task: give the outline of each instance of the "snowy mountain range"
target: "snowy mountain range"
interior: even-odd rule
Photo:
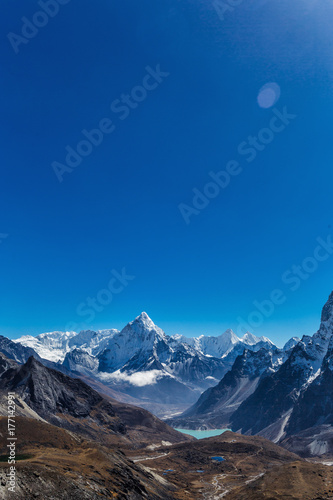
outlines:
[[[247,349],[236,359],[232,368],[215,387],[207,389],[195,404],[180,415],[170,421],[172,425],[191,429],[204,427],[213,428],[229,427],[244,434],[258,434],[284,446],[290,450],[308,456],[333,452],[333,291],[322,310],[320,327],[313,336],[303,336],[301,340],[296,338],[290,340],[282,351],[274,348],[251,352]]]
[[[244,432],[264,434],[277,442],[287,435],[294,434],[314,425],[333,424],[333,397],[330,391],[333,365],[333,292],[322,310],[320,328],[313,336],[303,336],[302,340],[293,348],[289,356],[276,372],[261,380],[255,391],[238,409],[232,417],[233,425]]]
[[[23,364],[32,355],[40,362],[71,375],[81,378],[106,394],[105,387],[117,394],[124,395],[137,405],[156,409],[155,414],[174,416],[167,421],[174,426],[192,429],[229,427],[244,434],[259,434],[281,444],[291,450],[309,455],[333,451],[333,291],[322,310],[320,327],[313,336],[293,337],[281,350],[265,337],[258,338],[248,332],[240,339],[230,329],[217,337],[202,336],[195,338],[188,338],[181,335],[168,336],[149,317],[146,313],[142,313],[120,331],[114,329],[97,331],[65,332],[54,332],[42,334],[36,337],[25,336],[13,341],[0,336],[0,351],[11,359]],[[165,408],[173,408],[168,413]]]
[[[36,337],[27,335],[13,341],[15,342],[33,349],[43,358],[55,362],[63,362],[64,359],[67,353],[76,348],[80,348],[94,356],[98,355],[104,348],[111,337],[120,331],[114,329],[109,330],[101,330],[96,332],[91,330],[81,331],[80,333],[72,332],[60,332],[58,331],[40,334]]]
[[[237,337],[231,329],[217,337],[205,336],[190,338],[179,335],[168,336],[143,312],[120,331],[113,329],[96,331],[66,332],[53,332],[41,334],[36,337],[27,335],[13,341],[18,345],[33,349],[41,358],[51,361],[72,372],[93,378],[114,389],[131,396],[139,401],[163,404],[193,404],[205,389],[215,385],[232,366],[237,356],[247,349],[251,351],[258,351],[263,348],[268,350],[277,348],[270,340],[264,337],[257,337],[247,332],[242,339]]]
[[[264,347],[257,351],[252,351],[245,349],[236,359],[231,369],[227,372],[218,385],[210,388],[203,393],[195,404],[190,407],[182,414],[172,420],[171,424],[178,428],[196,429],[219,428],[228,428],[230,425],[231,418],[237,409],[256,389],[261,379],[267,376],[271,373],[275,373],[289,356],[294,346],[298,343],[300,339],[294,338],[289,340],[283,349],[279,349],[275,346],[268,349]]]

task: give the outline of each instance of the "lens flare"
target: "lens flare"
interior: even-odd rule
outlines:
[[[265,84],[260,90],[257,97],[257,99],[258,105],[262,108],[268,109],[269,108],[275,105],[278,100],[279,100],[281,92],[280,88],[278,84],[273,82],[272,82]]]

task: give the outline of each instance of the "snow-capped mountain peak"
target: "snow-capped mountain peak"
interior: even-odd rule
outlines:
[[[122,336],[131,335],[131,336],[135,335],[143,341],[147,341],[149,342],[157,336],[162,339],[166,338],[166,336],[162,329],[155,325],[151,319],[146,312],[143,312],[132,321],[126,325],[120,333]]]
[[[283,348],[284,353],[285,352],[288,351],[297,345],[301,340],[301,339],[297,337],[293,337],[287,341]]]
[[[261,339],[253,334],[249,332],[246,332],[242,338],[240,340],[245,343],[249,345],[254,345],[258,343]],[[263,340],[263,337],[262,338]]]
[[[329,297],[322,310],[321,319],[321,321],[322,323],[333,322],[333,292],[332,292]]]
[[[142,312],[139,316],[129,323],[114,337],[110,340],[103,351],[100,356],[100,370],[109,372],[118,370],[122,368],[126,365],[126,369],[143,366],[148,358],[158,359],[162,362],[165,362],[165,353],[170,352],[171,348],[168,345],[168,340],[163,330],[156,326],[146,313]]]
[[[130,325],[135,331],[151,331],[151,330],[155,331],[162,332],[162,330],[154,324],[154,323],[151,319],[146,312],[143,312],[138,316],[131,322],[126,326]]]
[[[312,371],[311,376],[319,369],[325,357],[332,339],[333,331],[333,291],[322,309],[320,326],[318,331],[313,336],[305,335],[302,338],[295,349],[295,362],[306,366],[310,366]]]
[[[240,339],[239,338],[233,331],[232,329],[227,329],[220,337],[220,339],[228,343],[234,344],[238,343]]]
[[[69,345],[70,340],[78,334],[75,332],[65,332],[56,331],[52,332],[43,333],[35,337],[28,335],[22,337],[13,341],[16,343],[20,343],[25,346],[32,348],[43,358],[54,362],[63,361],[64,358],[67,351],[70,350]]]
[[[119,331],[114,329],[102,330],[97,332],[90,330],[85,330],[78,333],[76,332],[63,332],[57,331],[53,332],[43,333],[35,337],[28,335],[19,338],[14,341],[15,343],[19,343],[27,347],[31,347],[38,353],[40,357],[55,362],[63,362],[67,353],[73,349],[80,348],[85,350],[92,355],[96,355],[104,349],[108,339],[115,335]]]
[[[217,337],[202,335],[196,338],[188,338],[181,335],[168,336],[152,320],[145,311],[130,322],[120,331],[114,329],[97,331],[85,330],[78,333],[72,332],[54,332],[40,335],[36,337],[26,336],[17,340],[24,345],[30,345],[42,358],[62,363],[65,368],[102,380],[107,377],[111,384],[131,383],[132,375],[144,374],[139,380],[148,382],[154,374],[154,383],[161,380],[161,387],[168,387],[171,378],[180,391],[184,391],[184,397],[193,398],[196,391],[209,387],[220,380],[224,373],[229,370],[237,356],[247,349],[254,351],[264,348],[270,349],[273,344],[249,333],[240,339],[230,328]]]
[[[148,324],[152,324],[154,325],[153,321],[151,319],[146,312],[142,312],[142,313],[134,319],[140,321],[143,323]]]

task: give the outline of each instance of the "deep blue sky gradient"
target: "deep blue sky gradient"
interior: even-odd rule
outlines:
[[[252,302],[265,300],[276,287],[283,290],[287,299],[253,333],[268,336],[280,345],[292,335],[312,334],[318,326],[321,308],[333,287],[333,256],[318,265],[318,269],[293,292],[281,280],[282,274],[313,254],[318,236],[326,239],[332,232],[333,31],[333,4],[327,0],[248,0],[227,14],[223,22],[209,0],[119,1],[72,0],[61,7],[58,14],[15,54],[6,34],[22,32],[22,15],[29,19],[41,8],[33,0],[2,0],[1,17],[0,94],[2,125],[0,137],[1,163],[0,233],[9,234],[0,244],[0,333],[12,337],[64,329],[70,320],[86,328],[121,327],[144,310],[168,333],[218,334],[230,327],[237,331],[239,315],[246,319],[255,308]],[[281,97],[275,106],[298,116],[250,164],[236,152],[239,144],[269,124],[273,111],[258,107],[257,98],[260,87],[274,81],[281,87]],[[64,162],[66,145],[74,147],[82,138],[81,129],[94,129],[104,116],[114,120],[116,129],[59,184],[51,165],[53,161]],[[179,203],[192,204],[193,188],[201,190],[209,180],[209,172],[224,169],[228,160],[239,160],[244,170],[187,225],[178,208]],[[170,75],[122,122],[110,109],[111,102],[141,83],[148,67],[158,66]],[[123,267],[136,278],[87,324],[77,313],[77,306],[106,286],[114,269],[120,271]]]

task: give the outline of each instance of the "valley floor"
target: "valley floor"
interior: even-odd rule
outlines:
[[[177,488],[174,497],[179,500],[199,499],[210,500],[258,500],[262,499],[273,500],[295,499],[300,500],[315,500],[333,499],[333,467],[319,463],[305,461],[268,441],[262,438],[242,436],[231,432],[227,432],[221,436],[184,444],[180,444],[167,448],[160,448],[154,451],[127,452],[128,456],[137,463],[143,464],[147,471],[157,474],[165,478]],[[218,456],[224,457],[225,461],[217,462],[211,458]]]
[[[46,423],[20,417],[18,428],[18,438],[20,459],[17,463],[17,489],[15,494],[9,492],[5,482],[9,464],[4,461],[6,450],[5,438],[1,441],[0,460],[0,500],[7,500],[95,500],[99,499],[136,500],[289,500],[333,500],[333,457],[328,456],[321,459],[305,460],[263,438],[256,436],[245,436],[228,431],[221,435],[205,439],[183,442],[172,445],[152,443],[143,449],[117,446],[111,448],[83,438],[73,433]],[[0,420],[0,435],[4,438],[7,431],[5,418]]]

